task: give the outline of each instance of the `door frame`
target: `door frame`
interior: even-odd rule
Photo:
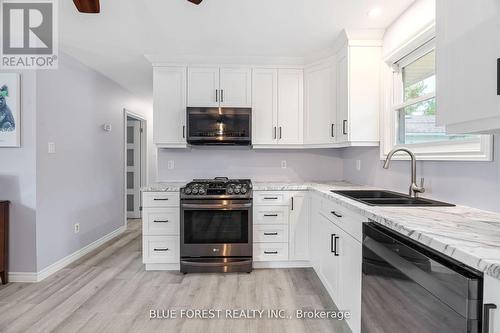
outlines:
[[[127,144],[127,118],[130,117],[135,119],[139,121],[142,130],[141,135],[141,150],[140,154],[141,172],[140,178],[141,182],[140,187],[144,186],[147,182],[148,176],[148,168],[147,158],[148,154],[147,149],[147,120],[141,115],[128,109],[124,108],[123,111],[123,144],[122,149],[123,157],[122,161],[123,169],[123,177],[124,181],[123,186],[123,193],[122,193],[124,205],[124,225],[126,228],[128,224],[127,213]],[[140,207],[142,207],[142,194],[141,197],[141,202]],[[141,211],[141,217],[142,215],[142,209]]]

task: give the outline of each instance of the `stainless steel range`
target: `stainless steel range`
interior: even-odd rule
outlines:
[[[199,272],[252,272],[253,239],[252,234],[253,227],[252,222],[252,184],[250,180],[232,180],[227,178],[220,177],[210,180],[194,180],[180,190],[181,207],[180,271],[184,273]]]

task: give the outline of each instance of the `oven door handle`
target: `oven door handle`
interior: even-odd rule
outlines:
[[[229,205],[217,204],[181,204],[182,209],[183,208],[196,209],[226,209],[233,210],[235,209],[250,208],[252,207],[252,203],[247,203],[245,204],[233,204]]]

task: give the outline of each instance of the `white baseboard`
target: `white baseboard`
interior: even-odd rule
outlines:
[[[35,272],[9,272],[8,275],[9,282],[31,283],[38,282],[37,277],[37,273]]]
[[[253,267],[257,269],[264,268],[302,268],[311,267],[311,263],[308,261],[264,261],[260,262],[258,261],[254,261],[253,263]]]
[[[145,266],[145,270],[148,271],[179,271],[180,269],[180,265],[179,263],[173,264],[168,264],[150,263],[146,263]]]
[[[38,272],[9,272],[9,282],[17,282],[28,283],[39,282],[53,274],[99,247],[108,241],[118,236],[126,231],[126,226],[121,226],[121,227],[93,242],[71,254],[61,259]]]

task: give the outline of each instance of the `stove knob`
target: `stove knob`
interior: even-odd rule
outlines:
[[[192,189],[192,194],[196,195],[197,193],[198,195],[198,188],[196,187]]]
[[[239,194],[240,193],[240,189],[239,188],[235,188],[234,192],[235,194]]]
[[[198,192],[200,195],[204,195],[206,192],[207,191],[203,188],[200,188]]]
[[[191,188],[186,188],[185,190],[185,194],[189,195],[189,193],[190,195],[192,191]]]
[[[244,194],[248,193],[247,192],[247,188],[245,187],[244,187],[241,189],[241,193]]]
[[[234,191],[232,187],[230,187],[227,189],[227,193],[230,195],[233,194]]]

